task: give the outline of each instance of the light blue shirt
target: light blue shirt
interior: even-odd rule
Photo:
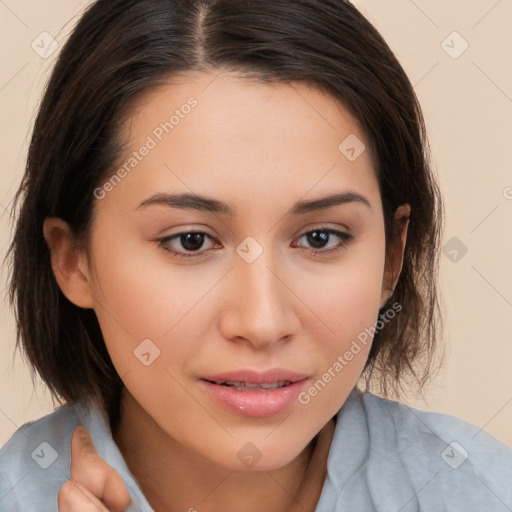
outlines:
[[[337,416],[337,422],[327,462],[327,474],[316,512],[512,512],[512,450],[475,426],[451,416],[417,410],[398,403],[353,390]],[[96,409],[88,409],[81,404],[63,406],[40,420],[21,426],[0,451],[0,512],[52,512],[58,510],[57,495],[63,483],[70,478],[70,441],[73,430],[80,422],[88,429],[98,453],[121,474],[132,498],[131,512],[148,512],[152,511],[114,441],[106,418]],[[200,502],[191,505],[201,511]]]

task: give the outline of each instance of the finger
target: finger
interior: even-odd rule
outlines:
[[[72,480],[67,480],[60,489],[57,499],[59,512],[109,512],[107,508],[93,495],[87,490]]]
[[[106,463],[97,453],[91,438],[85,426],[79,425],[75,430],[72,437],[71,446],[71,478],[89,491],[95,496],[106,504],[113,512],[122,512],[130,505],[131,498],[122,478],[117,471]]]

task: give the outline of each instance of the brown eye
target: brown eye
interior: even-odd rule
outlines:
[[[296,246],[303,247],[314,254],[329,254],[342,249],[354,240],[354,236],[350,234],[336,230],[325,228],[318,228],[305,233],[297,240],[305,239],[306,243],[311,247],[304,246],[303,244],[294,245]],[[332,239],[335,245],[328,246]]]
[[[207,239],[214,240],[211,236],[203,232],[192,231],[190,232],[186,232],[178,233],[174,235],[157,240],[162,248],[176,257],[180,258],[195,257],[201,256],[210,249],[201,250],[203,247]],[[186,254],[190,252],[193,254]]]
[[[188,251],[195,251],[200,249],[204,242],[204,234],[195,232],[193,233],[188,233],[179,235],[179,240],[183,247]]]

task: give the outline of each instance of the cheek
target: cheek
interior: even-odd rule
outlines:
[[[312,309],[318,313],[324,327],[324,333],[330,332],[330,336],[324,334],[324,339],[328,341],[327,349],[330,353],[335,350],[340,351],[355,338],[376,322],[380,307],[384,260],[384,237],[376,236],[368,239],[368,243],[362,243],[352,252],[347,252],[347,258],[334,269],[330,268],[327,273],[318,280],[316,286],[310,286],[314,283],[305,282],[302,293],[304,297],[308,297],[308,303],[313,305]]]
[[[133,243],[111,236],[112,229],[108,234],[99,232],[94,250],[96,272],[97,305],[95,309],[108,350],[120,376],[131,370],[141,370],[140,352],[151,354],[149,360],[155,360],[155,367],[162,366],[170,352],[169,341],[180,337],[193,332],[183,333],[183,327],[186,323],[190,328],[190,315],[197,320],[194,310],[200,308],[200,303],[206,292],[214,283],[214,278],[200,278],[196,270],[164,264],[152,243]],[[190,343],[174,343],[172,350],[174,362],[180,359],[180,351],[191,350]],[[198,321],[193,325],[198,329]]]
[[[308,290],[308,300],[321,320],[314,325],[319,326],[312,336],[317,341],[306,358],[318,362],[315,378],[299,397],[299,403],[304,406],[304,411],[326,420],[336,413],[356,384],[364,368],[371,346],[376,321],[379,313],[384,259],[384,239],[377,237],[373,243],[362,245],[360,250],[354,252],[335,273],[330,272],[330,279],[325,278],[315,287]]]

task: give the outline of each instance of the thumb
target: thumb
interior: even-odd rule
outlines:
[[[71,443],[71,478],[94,495],[96,497],[101,500],[114,512],[122,512],[129,506],[131,499],[128,491],[120,474],[113,468],[106,463],[97,453],[88,431],[84,426],[78,425],[73,433]]]
[[[110,512],[101,501],[94,496],[86,489],[81,487],[79,484],[72,480],[67,480],[62,486],[57,497],[58,508],[59,512]]]

